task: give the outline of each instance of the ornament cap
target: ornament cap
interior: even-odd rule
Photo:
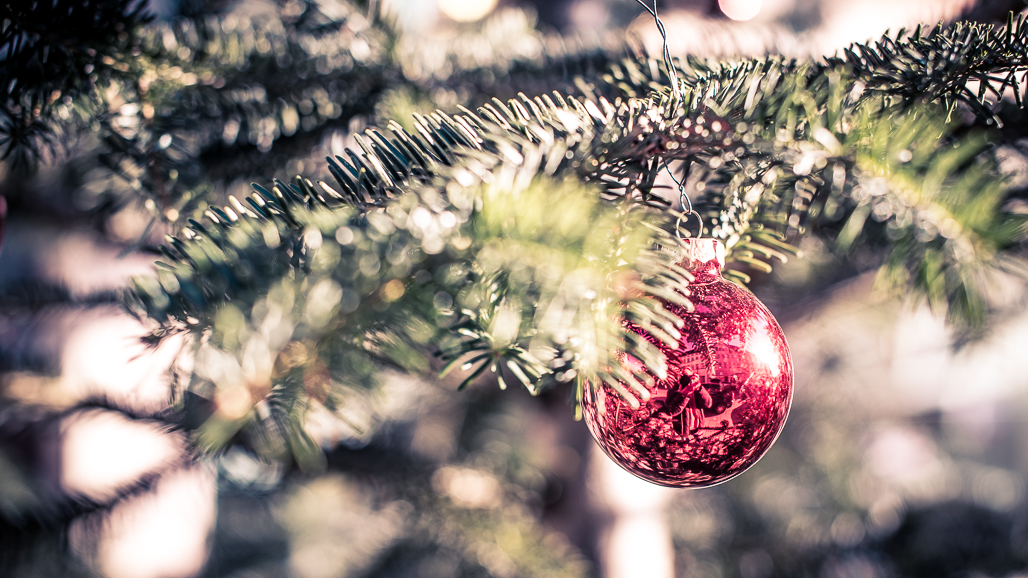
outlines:
[[[721,272],[725,263],[725,246],[717,239],[709,237],[705,238],[687,238],[682,240],[683,248],[683,256],[679,265],[691,273],[696,279],[690,284],[701,284],[713,282],[721,278]]]

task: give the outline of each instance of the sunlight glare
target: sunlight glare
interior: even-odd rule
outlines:
[[[728,18],[738,21],[745,21],[753,19],[760,11],[762,6],[762,0],[719,0],[719,6],[722,11]]]
[[[451,19],[458,22],[474,22],[483,18],[492,12],[495,8],[497,4],[497,0],[439,0],[438,6],[440,11],[445,15]]]

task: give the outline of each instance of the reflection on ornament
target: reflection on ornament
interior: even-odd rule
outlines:
[[[635,410],[610,387],[585,384],[582,409],[589,430],[608,456],[628,471],[650,482],[671,487],[706,487],[728,480],[750,467],[766,453],[784,426],[791,404],[793,388],[793,365],[783,331],[768,310],[753,294],[721,277],[724,250],[719,241],[709,239],[686,239],[687,254],[681,265],[694,275],[689,298],[696,308],[692,313],[670,303],[663,304],[685,321],[677,349],[672,349],[626,321],[627,325],[659,347],[667,358],[667,380],[654,379],[650,397]],[[625,366],[639,373],[640,362],[622,353],[621,360]]]

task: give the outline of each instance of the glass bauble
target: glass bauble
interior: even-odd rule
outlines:
[[[653,382],[648,400],[640,400],[636,410],[610,387],[585,384],[582,401],[584,418],[594,438],[609,457],[633,474],[652,483],[674,487],[706,487],[731,479],[753,465],[766,453],[783,428],[790,408],[793,390],[793,366],[784,333],[772,314],[751,292],[721,277],[725,251],[718,240],[706,238],[685,240],[685,257],[680,264],[696,277],[689,287],[689,299],[696,308],[691,312],[671,303],[663,304],[685,322],[676,349],[653,338],[637,326],[624,322],[660,348],[667,358],[667,379],[650,378]],[[638,374],[645,371],[637,360],[623,353],[619,361]]]

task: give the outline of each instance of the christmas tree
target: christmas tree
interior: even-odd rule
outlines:
[[[1016,164],[1024,136],[1028,26],[1011,8],[982,3],[944,22],[898,30],[828,55],[674,56],[655,4],[613,3],[605,14],[650,12],[663,37],[657,57],[621,28],[576,35],[542,31],[528,11],[505,7],[478,24],[459,24],[437,39],[404,29],[405,12],[376,2],[181,3],[173,17],[157,17],[137,1],[57,1],[3,6],[0,131],[3,163],[0,220],[11,233],[4,255],[0,499],[4,567],[13,575],[133,575],[104,537],[121,533],[115,514],[163,487],[206,497],[187,517],[213,530],[197,566],[175,569],[180,575],[445,576],[617,575],[586,528],[598,513],[583,505],[588,438],[574,418],[583,399],[603,387],[635,407],[669,371],[667,348],[677,347],[695,278],[681,263],[686,238],[714,238],[724,245],[725,278],[779,305],[824,295],[835,282],[871,273],[880,291],[925,304],[946,321],[954,344],[980,342],[1010,313],[993,286],[1022,286],[1028,223]],[[858,462],[807,439],[846,430],[838,426],[796,435],[817,458],[827,498],[808,493],[779,508],[802,484],[769,474],[675,502],[670,524],[684,575],[946,575],[959,571],[1003,575],[1023,566],[1026,554],[1010,519],[1022,485],[999,467],[974,478],[991,511],[944,493],[917,502],[915,488],[887,503],[867,497]],[[67,378],[43,339],[120,306],[146,334],[123,343],[123,357],[158,360],[122,392]],[[73,480],[76,428],[112,422],[162,444],[146,466],[101,491]],[[87,231],[136,275],[85,273],[76,285],[38,249],[64,228]],[[986,552],[953,545],[956,561],[918,543],[936,511],[912,508],[945,501],[959,514],[1014,545]],[[114,440],[82,434],[82,453],[122,451]],[[803,411],[847,413],[822,399]],[[789,283],[797,262],[808,268],[804,281]],[[742,494],[757,496],[755,511],[741,507]],[[781,539],[757,539],[780,523]],[[894,448],[917,436],[875,442]]]

